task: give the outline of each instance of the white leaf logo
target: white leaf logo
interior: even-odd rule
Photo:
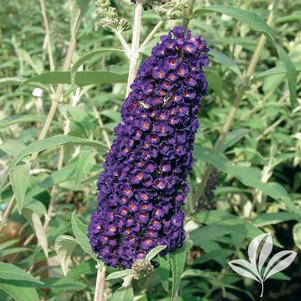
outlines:
[[[248,249],[248,253],[249,261],[241,259],[233,260],[229,262],[229,265],[234,271],[242,276],[250,278],[260,283],[261,285],[261,293],[260,297],[264,296],[263,295],[264,289],[264,281],[279,272],[287,268],[294,260],[297,254],[296,252],[292,251],[285,250],[278,253],[273,256],[267,264],[265,268],[263,267],[272,251],[273,245],[272,235],[269,233],[265,233],[254,238],[249,245]]]

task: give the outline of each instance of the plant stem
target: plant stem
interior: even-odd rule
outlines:
[[[105,267],[104,265],[101,269],[98,267],[96,283],[94,298],[94,301],[104,301],[104,297],[105,283]]]
[[[41,11],[43,18],[45,30],[45,34],[46,38],[47,47],[49,62],[50,69],[51,71],[55,70],[55,67],[53,55],[51,46],[51,42],[49,26],[48,18],[46,12],[45,2],[44,0],[40,0]]]
[[[257,64],[262,50],[264,46],[266,41],[266,37],[262,34],[259,40],[258,44],[247,69],[245,77],[243,80],[245,82],[239,88],[234,102],[231,106],[230,110],[221,130],[220,134],[214,146],[214,150],[219,152],[222,148],[225,138],[231,128],[236,114],[239,108],[245,93],[248,89],[250,85],[250,79],[252,76]],[[193,197],[193,203],[196,208],[200,200],[202,199],[207,182],[211,173],[215,169],[210,164],[205,170],[202,179],[201,183],[199,184]],[[269,26],[272,23],[275,11],[275,6],[271,11],[268,18],[267,23]],[[278,1],[275,1],[274,5],[278,5]]]
[[[119,31],[114,31],[115,34],[120,41],[128,57],[130,57],[131,50],[128,44],[124,38],[121,32]]]
[[[161,19],[161,22],[160,20],[158,24],[157,22],[157,24],[150,33],[141,45],[139,49],[139,52],[143,51],[144,49],[147,45],[152,39],[157,32],[164,22]]]
[[[137,3],[135,9],[134,26],[133,30],[132,45],[130,59],[130,63],[128,81],[126,93],[126,97],[129,95],[130,91],[130,87],[133,82],[137,72],[138,61],[139,55],[139,48],[141,29],[142,8],[143,10],[142,3],[141,3],[137,1]]]

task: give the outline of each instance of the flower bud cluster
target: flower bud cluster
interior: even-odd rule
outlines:
[[[132,3],[136,4],[138,2],[142,3],[142,4],[144,8],[144,9],[148,9],[154,7],[152,6],[157,6],[163,4],[167,2],[171,2],[173,0],[131,0]]]
[[[171,1],[167,1],[161,5],[155,7],[155,10],[162,19],[169,20],[175,19],[182,18],[187,10],[190,6],[191,4],[191,0],[169,0]]]
[[[118,12],[116,8],[112,7],[109,0],[98,0],[95,5],[96,5],[96,12],[101,19],[100,18],[99,24],[104,27],[113,31],[121,31],[119,32],[125,31],[130,29],[130,27],[127,20],[123,18],[120,17]]]

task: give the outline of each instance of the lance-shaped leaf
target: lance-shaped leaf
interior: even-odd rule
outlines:
[[[19,164],[21,165],[16,165],[11,171],[9,175],[9,178],[16,198],[18,210],[19,213],[21,213],[21,209],[22,210],[25,197],[25,195],[29,182],[29,177],[30,169],[28,164]]]
[[[61,235],[56,239],[55,244],[55,250],[58,255],[58,256],[60,263],[64,276],[66,276],[69,270],[69,265],[71,260],[71,256],[77,245],[77,243],[76,239],[71,236],[67,235]]]
[[[275,274],[287,268],[294,260],[297,254],[297,252],[285,250],[287,251],[283,251],[279,252],[272,257],[267,266],[264,273],[263,279],[265,280],[269,278]]]
[[[229,265],[234,271],[242,276],[250,278],[258,282],[262,282],[261,277],[258,272],[257,269],[256,265],[254,265],[247,261],[242,259],[235,259],[237,260],[233,260],[228,263]]]
[[[163,246],[158,246],[153,249],[145,256],[145,260],[151,261],[149,260],[151,260],[155,257],[168,246],[164,245],[161,245]]]
[[[39,244],[44,252],[46,257],[48,257],[48,243],[46,233],[42,223],[39,214],[29,209],[23,209],[22,212],[23,216],[25,217],[32,228],[39,243]]]

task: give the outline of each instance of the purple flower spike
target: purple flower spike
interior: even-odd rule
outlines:
[[[143,259],[150,250],[160,244],[168,246],[161,255],[171,252],[181,247],[185,238],[183,226],[185,218],[181,208],[188,193],[187,177],[192,168],[192,151],[196,132],[199,125],[197,116],[201,99],[206,92],[207,84],[203,69],[208,66],[207,48],[206,43],[198,36],[193,37],[190,31],[185,32],[184,27],[177,27],[161,38],[161,42],[155,46],[150,57],[144,61],[132,86],[132,91],[123,104],[121,110],[122,121],[114,130],[116,137],[104,163],[104,170],[98,179],[98,207],[92,214],[88,229],[88,234],[93,251],[109,266],[124,268],[130,268],[137,259]]]

